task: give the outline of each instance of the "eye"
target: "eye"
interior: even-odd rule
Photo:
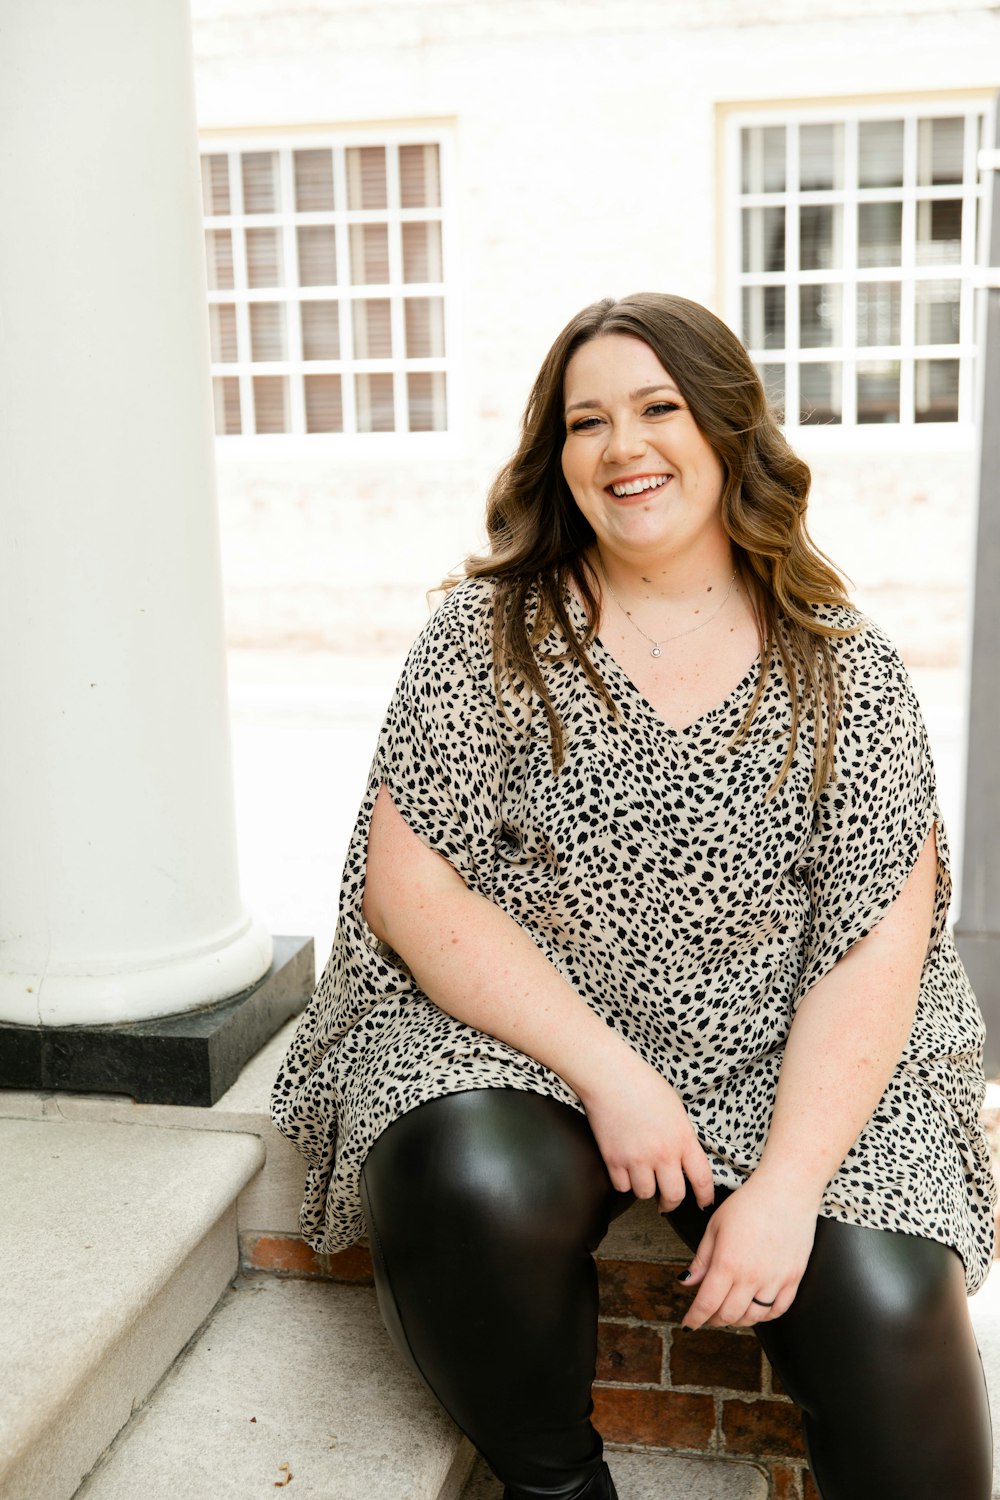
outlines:
[[[644,415],[655,416],[676,411],[681,409],[677,403],[669,401],[659,401],[651,404],[645,408]]]
[[[569,424],[569,429],[570,433],[585,432],[593,429],[600,425],[602,419],[596,416],[578,418]]]

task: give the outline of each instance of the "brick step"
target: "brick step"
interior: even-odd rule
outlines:
[[[285,1490],[297,1500],[459,1500],[475,1452],[391,1347],[371,1288],[259,1276],[240,1277],[222,1298],[212,1316],[78,1491],[76,1500],[192,1500],[241,1500]]]
[[[4,1273],[0,1286],[0,1500],[69,1500],[88,1470],[204,1320],[234,1275],[238,1256],[235,1199],[263,1161],[262,1143],[254,1136],[60,1120],[0,1119],[0,1199],[4,1206]]]
[[[606,1447],[606,1456],[620,1500],[767,1500],[770,1493],[768,1478],[762,1469],[750,1464],[709,1458],[686,1458],[663,1454],[614,1449]],[[502,1500],[503,1488],[480,1457],[475,1464],[460,1500]]]

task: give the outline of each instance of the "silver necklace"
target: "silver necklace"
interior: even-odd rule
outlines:
[[[667,638],[655,639],[642,629],[620,601],[611,584],[602,560],[602,573],[609,592],[621,611],[639,634],[651,643],[650,657],[659,658],[662,654],[661,646],[673,641],[703,628],[719,615],[728,601],[735,583],[736,573],[734,569],[727,592],[716,610],[705,620]]]

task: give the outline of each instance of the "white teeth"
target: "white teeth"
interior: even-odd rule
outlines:
[[[671,476],[667,475],[646,476],[630,483],[610,486],[617,497],[636,494],[659,487],[665,484]]]

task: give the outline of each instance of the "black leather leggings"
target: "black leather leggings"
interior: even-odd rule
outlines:
[[[599,1293],[592,1252],[634,1196],[614,1191],[585,1115],[533,1092],[480,1088],[429,1101],[398,1119],[376,1140],[362,1172],[362,1193],[381,1312],[394,1342],[505,1485],[510,1500],[576,1500],[584,1494],[603,1494],[602,1440],[591,1423]],[[785,1389],[802,1409],[811,1467],[823,1500],[991,1500],[992,1442],[985,1379],[966,1304],[962,1263],[955,1251],[931,1240],[819,1219],[813,1253],[794,1303],[784,1316],[755,1330]],[[696,1247],[708,1218],[691,1196],[669,1218],[688,1246]]]

